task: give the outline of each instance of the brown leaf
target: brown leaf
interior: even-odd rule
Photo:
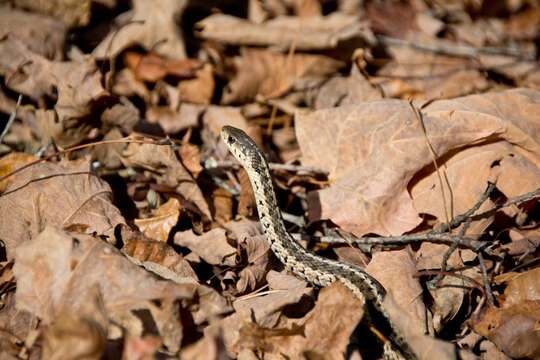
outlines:
[[[214,218],[218,224],[224,224],[232,220],[233,216],[232,212],[233,204],[232,194],[222,188],[216,188],[212,194],[214,209]]]
[[[155,82],[169,75],[180,77],[191,77],[195,75],[197,69],[201,67],[200,60],[192,59],[173,60],[161,57],[155,53],[151,53],[144,55],[134,52],[126,52],[124,55],[124,61],[129,69],[134,73],[136,79],[144,81]]]
[[[183,284],[160,280],[133,264],[112,246],[95,237],[64,232],[47,226],[44,231],[31,240],[20,245],[17,250],[14,272],[17,282],[17,306],[38,316],[47,324],[51,323],[61,311],[70,311],[75,313],[86,306],[96,288],[100,289],[106,311],[112,316],[118,316],[123,312],[138,308],[146,300],[169,298],[191,299],[198,285],[187,282]]]
[[[49,17],[35,13],[25,12],[3,6],[0,9],[0,38],[4,38],[7,34],[11,34],[25,44],[29,50],[48,59],[60,60],[63,56],[63,50],[66,34],[66,28],[61,22]]]
[[[0,158],[0,176],[5,176],[15,170],[33,161],[37,160],[37,158],[31,154],[18,152],[12,152]],[[15,177],[8,177],[8,178],[0,182],[0,193],[4,192],[5,189],[14,181]]]
[[[320,109],[340,106],[353,105],[365,101],[377,100],[382,99],[381,91],[373,86],[363,74],[359,70],[356,66],[353,66],[351,73],[348,77],[337,76],[333,77],[322,86],[318,94],[314,105],[315,109]]]
[[[468,147],[474,147],[494,139],[505,146],[511,145],[516,159],[510,160],[533,170],[540,152],[540,146],[535,139],[540,137],[540,127],[534,114],[539,111],[540,93],[532,90],[518,89],[504,92],[470,96],[451,100],[433,102],[423,110],[423,120],[426,130],[426,134],[408,103],[394,100],[364,103],[360,106],[321,110],[308,115],[298,115],[296,122],[297,137],[303,154],[303,164],[320,167],[330,173],[331,186],[311,195],[312,208],[320,203],[321,214],[309,214],[312,220],[329,218],[344,229],[359,236],[369,233],[396,235],[411,230],[420,223],[418,212],[414,207],[407,187],[416,185],[411,180],[416,176],[418,180],[435,170],[432,166],[433,156],[427,142],[432,146],[437,157],[446,161]],[[527,180],[527,187],[519,189],[521,193],[538,187],[535,180]],[[454,199],[454,207],[465,209],[468,204],[458,204]],[[484,185],[491,178],[484,177]],[[496,166],[492,172],[499,173]]]
[[[101,359],[105,349],[107,334],[107,320],[103,310],[100,306],[99,300],[93,298],[85,304],[87,308],[82,312],[75,313],[68,311],[61,311],[50,325],[46,326],[43,333],[43,359],[56,359],[77,360],[75,359],[96,360]]]
[[[159,183],[176,188],[176,191],[186,199],[196,205],[202,214],[207,219],[211,219],[210,211],[202,193],[196,182],[178,159],[171,147],[148,144],[140,144],[130,143],[123,155],[122,162],[127,166],[137,167],[151,170]]]
[[[411,255],[407,249],[402,250],[379,252],[375,254],[366,269],[372,275],[383,285],[387,292],[384,304],[391,318],[396,325],[408,339],[424,333],[425,329],[425,318],[426,310],[421,298],[422,294],[422,289],[417,278],[415,277],[416,271],[415,263]]]
[[[180,202],[175,198],[170,198],[167,202],[159,207],[154,213],[153,217],[142,219],[133,219],[136,226],[148,237],[162,242],[166,242],[170,234],[171,229],[177,224],[180,215],[181,207]]]
[[[17,0],[17,4],[19,7],[31,10],[35,12],[41,13],[53,16],[62,20],[68,27],[81,27],[89,24],[91,14],[91,0],[74,1],[68,0],[53,0],[45,2],[37,2],[30,0]],[[102,2],[105,0],[99,0]]]
[[[528,300],[502,309],[491,307],[482,313],[481,317],[472,322],[474,330],[492,341],[507,355],[513,358],[538,358],[540,355],[540,335],[538,332],[538,325],[540,321],[540,301],[536,300],[534,301]]]
[[[198,279],[196,274],[189,263],[184,259],[182,255],[176,252],[172,247],[165,243],[153,240],[146,237],[141,233],[133,230],[124,225],[121,228],[121,234],[124,245],[121,249],[124,253],[141,262],[142,266],[160,275],[164,278],[172,279],[159,267],[163,267],[173,272],[177,277],[186,278]],[[151,269],[148,268],[150,263],[155,264]]]
[[[179,153],[182,163],[193,176],[197,178],[200,173],[204,170],[203,166],[201,164],[201,155],[199,149],[196,145],[185,143],[180,146]]]
[[[101,75],[93,59],[87,58],[79,61],[61,62],[52,62],[39,55],[32,52],[22,43],[10,35],[0,40],[0,51],[9,54],[9,56],[0,57],[0,74],[6,76],[6,85],[10,88],[38,100],[45,96],[54,97],[57,91],[58,95],[54,110],[38,110],[38,127],[42,139],[48,139],[52,137],[59,145],[68,146],[78,142],[85,138],[93,127],[86,118],[91,113],[92,107],[96,102],[105,98],[108,94],[101,85]]]
[[[75,225],[82,225],[86,227],[86,232],[113,237],[114,227],[125,222],[118,209],[112,204],[110,187],[89,170],[90,164],[85,160],[74,162],[65,161],[58,164],[50,163],[37,164],[13,176],[12,181],[0,197],[0,213],[5,214],[9,213],[10,217],[0,216],[0,237],[5,243],[8,260],[13,258],[15,248],[20,244],[31,239],[41,232],[48,225],[63,228]]]
[[[272,45],[287,48],[293,44],[297,50],[317,50],[334,48],[342,41],[356,37],[362,37],[369,40],[373,40],[373,35],[365,24],[358,17],[335,12],[327,16],[302,18],[282,16],[261,24],[256,24],[243,19],[223,14],[214,14],[197,23],[196,27],[199,36],[203,38],[236,45],[252,45],[261,46]]]
[[[180,18],[188,1],[180,0],[162,0],[150,3],[145,0],[133,0],[133,9],[128,13],[120,15],[123,27],[118,31],[110,32],[106,38],[94,49],[93,54],[95,57],[100,59],[114,57],[125,49],[135,44],[143,46],[146,50],[155,52],[161,55],[169,57],[173,59],[182,59],[186,58],[184,44],[182,38],[181,28],[177,26],[176,18]]]
[[[387,63],[377,74],[378,78],[372,80],[380,85],[386,97],[400,97],[404,99],[432,100],[458,97],[485,90],[489,85],[485,77],[477,67],[475,62],[464,57],[446,56],[433,52],[420,51],[411,46],[389,46],[389,50],[392,55],[393,60]],[[429,37],[422,34],[414,34],[407,39],[411,44],[419,43],[431,46],[440,47],[455,46],[454,42],[438,38]]]
[[[269,356],[279,356],[279,354],[286,354],[292,358],[302,358],[302,354],[308,354],[325,358],[338,359],[342,358],[352,333],[363,315],[363,305],[359,299],[355,298],[349,290],[339,283],[337,283],[329,287],[322,289],[315,307],[305,316],[298,320],[284,318],[274,328],[267,328],[258,325],[258,319],[251,316],[248,310],[244,316],[236,313],[222,321],[223,328],[228,330],[224,333],[225,344],[230,352],[237,354],[244,350],[262,351]],[[334,321],[337,317],[341,321]]]
[[[195,104],[207,105],[211,102],[214,92],[215,85],[213,67],[209,64],[205,64],[202,68],[196,71],[194,79],[188,79],[179,82],[178,87],[180,98],[182,102],[194,103]]]
[[[236,248],[232,247],[227,241],[225,230],[220,228],[215,228],[210,231],[198,236],[191,230],[176,233],[174,237],[174,243],[177,245],[183,246],[194,252],[209,264],[218,265],[232,266],[236,265]]]
[[[342,63],[331,58],[320,55],[294,54],[283,54],[266,50],[244,49],[241,53],[241,58],[237,59],[237,76],[229,83],[221,101],[226,104],[241,102],[248,102],[258,97],[265,99],[278,97],[290,89],[295,83],[301,79],[313,77],[326,77],[341,67]]]
[[[506,273],[504,274],[507,278],[512,275],[510,279],[504,280],[508,283],[504,292],[505,300],[503,306],[508,307],[519,304],[519,303],[530,300],[536,301],[540,301],[540,268],[536,268],[522,273]]]

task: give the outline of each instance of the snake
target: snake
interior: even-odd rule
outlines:
[[[383,305],[383,301],[386,294],[384,287],[374,278],[359,267],[319,256],[307,250],[294,240],[286,229],[277,200],[269,167],[265,156],[255,143],[243,130],[230,126],[223,126],[221,130],[221,138],[231,152],[248,174],[255,198],[260,223],[271,249],[277,258],[282,262],[286,269],[305,281],[320,287],[325,287],[338,280],[357,297],[366,301],[368,319],[377,314],[383,321],[388,334],[384,335],[390,340],[384,345],[385,352],[384,357],[388,359],[416,359],[416,356],[400,331],[395,325]]]

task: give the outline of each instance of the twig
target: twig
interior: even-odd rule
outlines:
[[[99,145],[103,145],[121,143],[136,143],[140,144],[161,145],[170,145],[170,139],[166,139],[158,141],[150,141],[138,140],[127,138],[121,138],[123,139],[106,140],[85,144],[73,146],[62,150],[57,151],[51,154],[40,159],[35,160],[24,165],[16,169],[1,177],[0,178],[0,182],[30,167],[35,165],[49,160],[57,156],[69,153],[70,152],[82,149]]]
[[[480,252],[476,255],[478,256],[479,264],[481,270],[484,289],[485,289],[485,294],[487,302],[490,306],[494,306],[495,302],[493,294],[490,286],[490,282],[485,265],[485,263],[482,252]]]
[[[462,274],[458,274],[453,272],[447,271],[445,272],[437,270],[421,270],[423,271],[418,271],[415,275],[415,277],[417,277],[429,275],[438,275],[442,273],[444,274],[442,275],[449,276],[459,278],[459,279],[464,280],[471,283],[472,285],[483,293],[485,292],[484,286],[474,279],[469,277]],[[445,286],[450,287],[452,286],[445,285]]]
[[[380,43],[386,45],[408,47],[423,51],[446,55],[473,58],[477,58],[480,54],[503,55],[514,57],[522,60],[533,61],[535,60],[536,54],[526,53],[515,48],[505,47],[475,47],[464,45],[460,45],[447,43],[443,44],[431,44],[409,41],[380,35],[376,37]]]
[[[479,241],[469,237],[454,235],[446,233],[442,234],[438,233],[424,233],[418,234],[397,236],[377,237],[367,237],[357,238],[351,235],[342,234],[342,237],[334,236],[324,236],[316,238],[320,241],[327,243],[337,243],[359,245],[366,245],[388,247],[400,247],[409,244],[421,242],[428,242],[432,243],[452,245],[457,243],[461,246],[468,248],[474,251],[479,251],[485,247],[487,243],[483,241]]]
[[[433,233],[443,233],[458,227],[472,217],[474,214],[489,197],[494,189],[495,187],[495,183],[488,182],[488,187],[480,198],[475,205],[465,212],[455,217],[447,224],[443,224],[438,228]]]
[[[540,198],[540,188],[535,190],[528,193],[511,198],[508,199],[504,202],[499,204],[495,204],[492,208],[476,215],[472,216],[472,220],[484,218],[491,215],[500,209],[509,206],[522,203],[531,200],[535,199]]]
[[[0,135],[0,144],[3,142],[4,138],[8,132],[14,121],[16,117],[17,111],[21,103],[22,97],[22,95],[19,95],[15,108],[10,115],[9,119],[2,132]]]

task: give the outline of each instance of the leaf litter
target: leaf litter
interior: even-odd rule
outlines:
[[[324,257],[351,263],[366,270],[386,288],[385,309],[420,359],[491,358],[539,358],[540,287],[538,277],[540,170],[540,72],[538,50],[540,7],[531,1],[494,2],[360,1],[250,1],[232,8],[227,2],[148,1],[118,2],[113,0],[32,2],[21,0],[2,5],[0,30],[0,254],[0,358],[90,359],[113,358],[258,359],[374,359],[383,357],[376,321],[364,313],[364,301],[338,283],[319,289],[295,277],[274,257],[258,221],[248,175],[232,158],[218,136],[224,124],[244,129],[267,155],[287,229],[302,246]]]

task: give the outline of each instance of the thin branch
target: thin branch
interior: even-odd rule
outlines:
[[[351,235],[342,234],[342,237],[336,236],[327,236],[317,237],[318,240],[325,243],[349,244],[358,245],[366,245],[388,247],[398,247],[413,243],[426,242],[441,244],[452,245],[457,243],[461,246],[468,248],[474,251],[479,251],[485,247],[487,243],[483,241],[479,241],[469,237],[449,234],[429,233],[424,233],[422,234],[417,234],[397,236],[377,237],[367,237],[357,238]]]
[[[486,267],[485,266],[485,262],[483,256],[481,252],[477,254],[481,271],[482,275],[483,284],[485,291],[486,299],[488,303],[490,306],[494,306],[495,302],[495,301],[490,285],[490,280],[488,276]]]

